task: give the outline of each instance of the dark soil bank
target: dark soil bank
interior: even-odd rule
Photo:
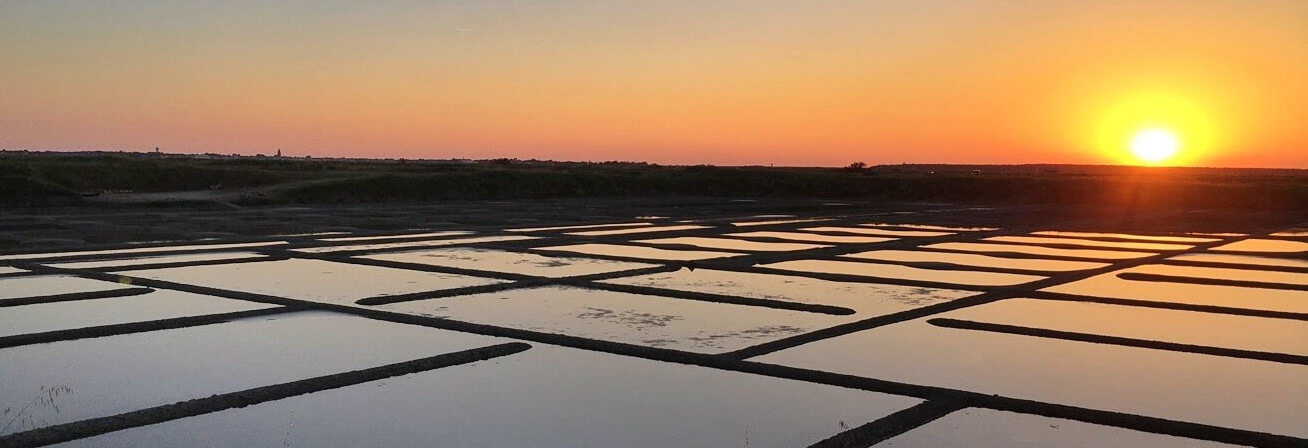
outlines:
[[[423,161],[194,156],[123,153],[45,153],[0,151],[0,206],[14,207],[90,203],[176,203],[213,202],[244,205],[281,204],[343,204],[502,199],[628,197],[826,198],[897,201],[938,201],[995,204],[1084,204],[1146,209],[1162,207],[1276,210],[1298,210],[1308,205],[1308,170],[1173,168],[1031,165],[1004,166],[902,165],[837,168],[662,166],[639,163],[577,163],[505,160],[473,161]],[[166,195],[157,192],[193,192],[185,195]]]

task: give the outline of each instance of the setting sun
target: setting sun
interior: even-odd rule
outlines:
[[[1180,148],[1180,143],[1173,133],[1166,130],[1154,129],[1141,132],[1134,137],[1130,146],[1133,153],[1141,160],[1152,164],[1156,164],[1164,162],[1176,155]]]

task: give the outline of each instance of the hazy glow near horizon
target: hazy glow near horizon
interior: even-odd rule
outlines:
[[[873,163],[1159,163],[1171,165],[1308,167],[1308,82],[1308,0],[1165,0],[1101,0],[745,1],[378,1],[48,1],[0,2],[0,148],[146,150],[158,147],[174,152],[271,153],[280,148],[290,155],[434,158],[524,158],[731,164],[844,165],[858,160]],[[1148,129],[1167,129],[1181,148],[1165,160],[1150,162],[1131,146],[1138,133]]]

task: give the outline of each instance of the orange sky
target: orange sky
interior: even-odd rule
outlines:
[[[146,150],[159,146],[170,152],[273,153],[279,146],[289,155],[448,158],[516,157],[567,160],[625,160],[688,164],[844,165],[859,160],[871,163],[1135,163],[1126,150],[1131,135],[1149,126],[1171,129],[1183,143],[1174,165],[1308,167],[1308,0],[1069,1],[628,1],[384,1],[380,2],[148,1],[95,2],[48,0],[0,4],[0,148]]]

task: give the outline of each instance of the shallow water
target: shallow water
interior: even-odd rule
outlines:
[[[878,444],[875,447],[920,448],[1092,448],[1119,447],[1184,448],[1205,448],[1236,447],[1226,444],[1164,435],[1048,417],[977,408],[967,408],[953,413]]]
[[[586,229],[614,228],[623,227],[628,227],[651,226],[653,223],[643,222],[633,222],[631,223],[599,224],[591,225],[573,225],[549,227],[522,228],[508,229],[505,231],[514,232],[526,232],[549,231],[563,230]]]
[[[927,245],[922,247],[930,248],[974,252],[1009,252],[1036,255],[1073,257],[1113,260],[1140,258],[1153,255],[1148,253],[1085,249],[1069,249],[1022,245],[986,243],[950,242]]]
[[[1289,284],[1308,285],[1308,273],[1287,272],[1279,271],[1221,268],[1168,265],[1145,265],[1144,270],[1136,272],[1146,272],[1154,274],[1191,277],[1207,279],[1216,279],[1280,283]]]
[[[1069,238],[1038,237],[1028,236],[997,236],[983,239],[989,241],[1004,243],[1062,244],[1092,247],[1137,249],[1158,251],[1179,250],[1189,249],[1194,246],[1186,244],[1174,244],[1162,243],[1130,242],[1103,241]]]
[[[673,225],[669,226],[654,226],[607,230],[599,230],[572,232],[566,233],[570,235],[585,236],[604,236],[634,234],[662,232],[667,232],[702,229],[709,228],[708,226],[696,225]]]
[[[28,402],[45,387],[67,386],[72,392],[57,399],[58,410],[46,407],[31,410],[32,424],[23,426],[27,429],[110,415],[196,398],[410,360],[500,343],[502,339],[325,313],[298,313],[202,326],[0,349],[0,366],[4,366],[4,381],[0,381],[0,402],[7,406]]]
[[[875,243],[895,240],[896,238],[861,236],[848,236],[826,235],[810,233],[796,232],[764,231],[758,231],[754,232],[734,233],[725,235],[730,237],[755,238],[773,238],[786,240],[821,243],[841,243],[845,244],[860,243]]]
[[[626,257],[653,260],[676,261],[690,261],[745,255],[740,253],[713,251],[679,250],[665,249],[648,247],[611,244],[578,244],[574,245],[543,247],[537,249],[578,253],[585,254]]]
[[[1200,243],[1218,241],[1218,238],[1206,238],[1196,237],[1174,236],[1141,235],[1135,234],[1113,233],[1082,232],[1068,231],[1036,231],[1031,234],[1036,235],[1056,237],[1084,237],[1093,238],[1097,237],[1142,240],[1179,243]]]
[[[901,237],[935,237],[955,234],[950,232],[927,231],[915,230],[902,230],[882,229],[863,227],[819,227],[803,228],[798,230],[809,232],[838,232],[880,236]]]
[[[914,384],[926,384],[1018,398],[1303,437],[1308,434],[1301,417],[1308,414],[1308,382],[1308,366],[1207,355],[939,327],[917,319],[816,342],[758,357],[751,360]],[[954,313],[943,313],[938,317],[955,317]]]
[[[724,295],[838,306],[855,310],[860,318],[886,314],[944,302],[976,294],[976,292],[955,290],[865,283],[831,281],[804,277],[699,269],[693,271],[684,269],[679,271],[613,279],[602,281],[608,283],[643,286]]]
[[[994,231],[1000,229],[991,227],[974,227],[948,226],[917,224],[888,223],[867,223],[859,225],[873,227],[894,227],[918,229],[929,230],[936,230],[956,232]]]
[[[173,263],[223,260],[249,258],[266,257],[263,255],[255,252],[239,251],[237,252],[210,252],[191,254],[169,255],[107,260],[61,263],[52,263],[48,266],[73,269],[91,269],[113,267],[122,267],[161,263]]]
[[[1222,254],[1210,253],[1194,253],[1190,254],[1182,254],[1168,259],[1173,260],[1181,260],[1246,264],[1253,265],[1276,266],[1299,267],[1308,267],[1308,260],[1267,256]]]
[[[1044,279],[1046,277],[1028,275],[974,271],[925,269],[899,265],[823,260],[796,260],[760,265],[762,267],[792,271],[837,274],[936,282],[978,286],[1005,286],[1016,285]]]
[[[1107,266],[1106,263],[1054,260],[1006,258],[976,254],[969,254],[937,252],[902,250],[876,250],[845,255],[845,257],[906,262],[928,262],[947,263],[967,266],[990,267],[998,267],[1052,272],[1091,269]]]
[[[69,447],[184,446],[244,447],[281,446],[584,447],[803,447],[843,431],[842,424],[852,428],[921,402],[911,398],[537,344],[527,351],[488,361],[444,368],[123,431],[61,445]]]
[[[0,307],[0,337],[80,328],[93,326],[117,324],[211,314],[225,313],[278,307],[274,305],[215,297],[170,290],[156,290],[150,293],[141,295],[25,305],[9,307]]]
[[[1276,232],[1271,234],[1272,236],[1289,237],[1301,237],[1308,236],[1308,228],[1296,228],[1283,231]]]
[[[0,299],[5,299],[66,294],[122,289],[131,286],[117,283],[82,278],[69,275],[39,275],[8,278],[0,278]]]
[[[297,237],[320,236],[348,235],[351,233],[350,232],[338,231],[328,231],[326,232],[313,232],[303,233],[281,234],[270,235],[276,237]]]
[[[461,321],[649,346],[707,353],[722,353],[858,319],[854,316],[840,316],[743,305],[708,302],[607,291],[554,286],[387,304],[376,308],[417,315],[447,318]]]
[[[294,251],[310,253],[322,253],[344,251],[377,250],[385,249],[404,248],[436,247],[449,245],[514,241],[537,239],[537,237],[518,235],[506,235],[504,236],[494,236],[430,240],[390,243],[312,247],[292,249]]]
[[[129,254],[159,251],[187,251],[212,250],[274,246],[287,244],[286,240],[269,242],[234,243],[228,244],[205,244],[174,246],[155,246],[120,249],[81,251],[47,253],[0,255],[0,260],[19,260],[62,257],[122,254]]]
[[[727,238],[697,237],[674,237],[667,238],[644,240],[638,240],[642,243],[687,245],[711,249],[718,249],[735,251],[758,252],[789,251],[804,250],[831,247],[827,245],[800,243],[761,242]]]
[[[284,260],[223,265],[211,265],[132,271],[127,274],[133,276],[229,290],[248,292],[309,301],[349,305],[362,298],[502,283],[504,280],[449,274],[408,270],[307,259]]]
[[[804,446],[903,408],[920,400],[533,343],[533,349],[507,357],[383,380],[95,437],[64,446],[448,445],[453,446]],[[793,347],[752,360],[875,378],[1305,437],[1301,416],[1308,415],[1308,366],[942,327],[925,322],[935,317],[1235,349],[1308,355],[1308,325],[1296,320],[1024,298],[1007,299]],[[991,256],[987,250],[1119,260],[1152,256],[1148,253],[984,243],[938,243],[929,247],[968,248],[977,254],[874,249],[831,260],[796,260],[760,265],[790,271],[790,275],[736,272],[699,268],[604,280],[608,283],[850,308],[856,313],[844,316],[560,286],[541,287],[396,303],[370,308],[495,326],[709,354],[724,353],[834,326],[973,296],[977,291],[824,280],[798,275],[823,272],[954,284],[953,288],[1017,285],[1047,277],[972,271],[963,266],[1016,268],[1052,273],[1105,267],[1105,263]],[[27,400],[49,387],[68,386],[73,393],[33,415],[32,427],[111,414],[193,398],[509,341],[327,313],[298,313],[274,320],[254,319],[192,328],[0,349],[0,407]],[[449,244],[534,238],[517,234],[379,244],[376,237],[351,237],[370,244],[314,248],[306,251],[409,249],[357,257],[557,278],[593,274],[760,252],[817,249],[841,243],[894,241],[895,237],[932,236],[976,229],[921,226],[901,231],[867,223],[858,227],[811,227],[793,231],[678,237],[646,231],[693,226],[629,223],[526,229],[613,233],[642,243],[697,246],[706,250],[679,250],[615,244],[579,244],[539,249],[645,259],[639,263],[467,247],[432,247]],[[304,259],[295,259],[123,272],[127,275],[352,306],[359,298],[495,284],[503,280]],[[891,446],[1219,446],[1111,427],[969,408],[885,442]],[[1086,295],[1308,313],[1308,292],[1117,279],[1122,271],[1308,285],[1308,274],[1149,264],[1048,289]],[[263,308],[269,305],[160,289],[147,295],[0,308],[0,336]],[[1190,246],[1208,238],[1045,231],[1012,240],[1150,248]],[[127,285],[59,275],[0,279],[0,300],[13,290],[56,294],[79,288],[119,289]],[[251,257],[256,252],[187,252],[182,254],[67,263],[60,266],[99,267]],[[1207,253],[1180,255],[1173,259],[1301,266],[1308,262],[1291,258]],[[851,259],[958,264],[959,269],[927,269]],[[1074,237],[1135,238],[1139,243],[1102,242]],[[768,242],[731,237],[773,237],[794,242]],[[406,237],[452,236],[438,232]]]
[[[658,265],[574,257],[552,257],[534,254],[475,248],[450,248],[360,256],[360,258],[411,263],[548,277],[563,277],[605,273],[642,268],[653,267]]]
[[[1159,265],[1148,265],[1107,273],[1070,283],[1049,287],[1046,291],[1104,297],[1217,306],[1303,313],[1308,313],[1308,291],[1298,291],[1279,289],[1271,289],[1164,282],[1126,280],[1118,277],[1118,273],[1133,272],[1155,274],[1176,273]]]
[[[792,223],[815,222],[829,221],[831,218],[801,218],[799,219],[786,219],[776,220],[754,221],[731,222],[732,226],[745,227],[765,225],[786,224]]]
[[[1222,250],[1252,252],[1282,252],[1287,253],[1308,251],[1308,242],[1293,241],[1287,240],[1257,239],[1246,239],[1214,248],[1214,250]]]
[[[435,232],[413,234],[385,235],[323,238],[318,239],[322,241],[337,242],[364,241],[390,239],[402,239],[429,238],[451,236],[471,234],[473,232],[465,231],[439,231]]]
[[[1030,299],[1007,299],[992,303],[950,312],[952,318],[981,322],[1187,344],[1277,353],[1308,355],[1308,322],[1288,319],[1277,319],[1198,312],[1076,302]]]

